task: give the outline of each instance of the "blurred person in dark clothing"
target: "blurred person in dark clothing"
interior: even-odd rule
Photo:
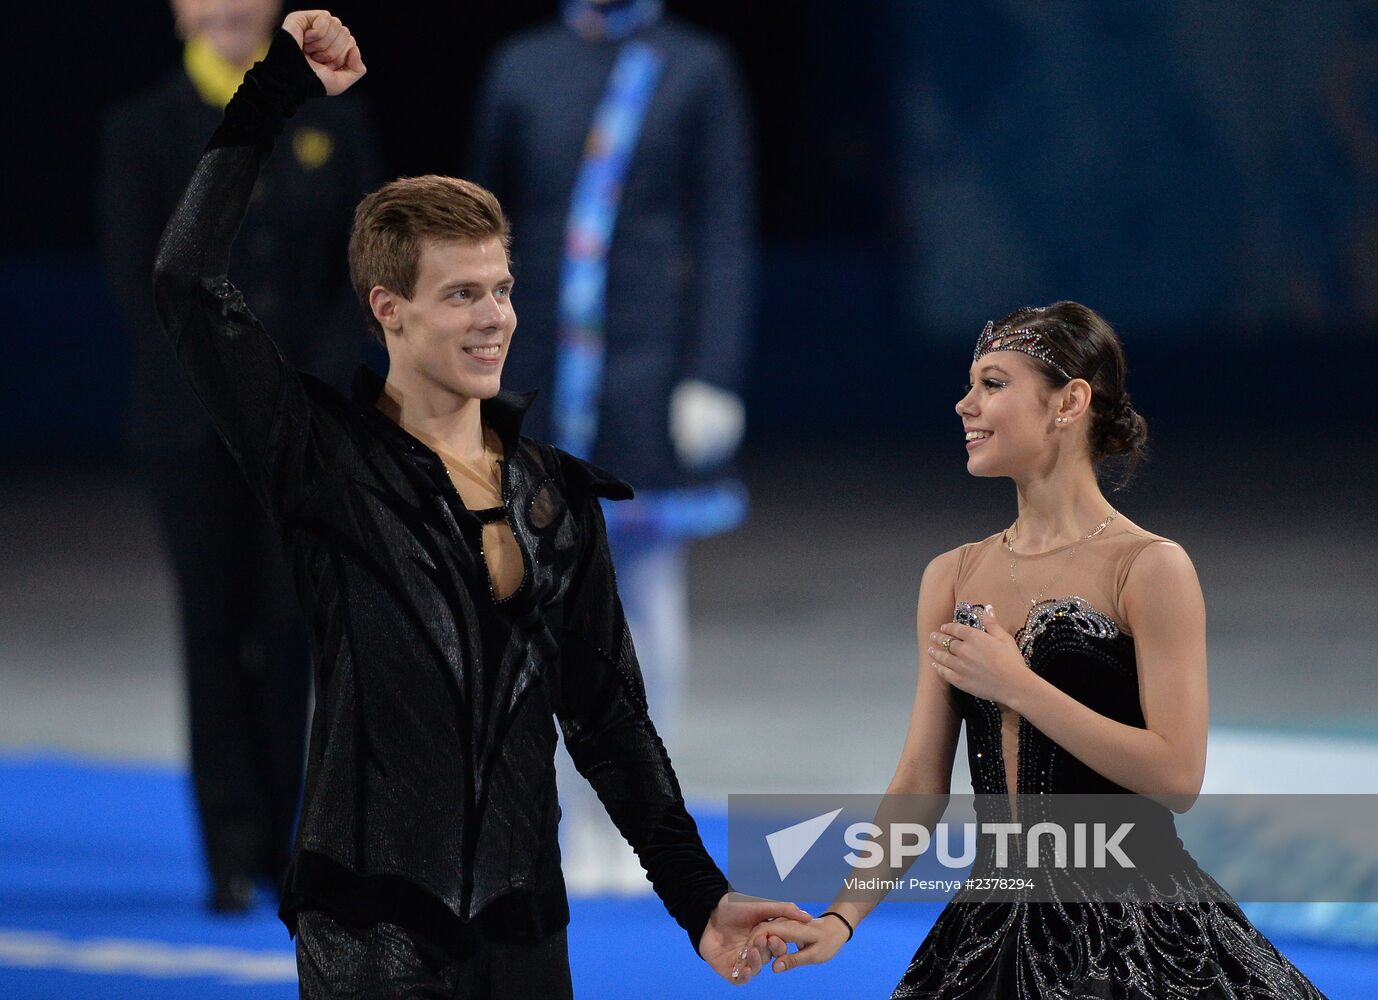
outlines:
[[[310,680],[306,633],[279,540],[202,410],[158,325],[150,280],[158,238],[225,107],[248,67],[265,53],[280,12],[276,0],[173,0],[179,34],[185,41],[183,66],[153,91],[115,109],[107,119],[100,198],[101,240],[106,269],[134,344],[128,444],[154,495],[175,571],[189,712],[192,773],[215,911],[242,911],[251,905],[253,881],[263,877],[277,886],[287,863],[301,782]],[[363,110],[343,101],[307,108],[284,137],[291,153],[269,163],[254,192],[241,239],[240,276],[265,321],[289,335],[281,344],[295,365],[342,385],[365,343],[343,257],[353,203],[377,181],[374,146]]]
[[[648,697],[664,732],[672,739],[689,655],[686,542],[734,529],[745,515],[746,495],[729,464],[745,425],[740,393],[749,352],[750,298],[755,269],[752,159],[744,95],[730,55],[719,42],[663,14],[659,0],[569,0],[561,20],[513,38],[493,59],[480,101],[471,174],[498,194],[520,234],[524,348],[509,366],[509,383],[542,390],[529,418],[534,433],[577,455],[618,468],[636,488],[637,498],[607,510],[609,536],[629,621],[646,671]],[[645,891],[646,880],[582,783],[562,778],[566,875],[574,891]]]

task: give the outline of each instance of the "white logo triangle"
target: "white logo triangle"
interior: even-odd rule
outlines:
[[[831,812],[826,813],[767,835],[766,839],[779,876],[783,882],[841,812],[840,808]]]

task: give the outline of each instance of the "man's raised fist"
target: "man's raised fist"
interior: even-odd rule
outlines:
[[[321,81],[327,93],[332,96],[341,93],[355,83],[366,71],[357,45],[352,35],[338,18],[323,10],[291,11],[281,25],[297,42],[313,71]]]

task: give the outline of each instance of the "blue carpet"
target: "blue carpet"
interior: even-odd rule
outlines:
[[[201,907],[203,885],[189,789],[185,774],[164,768],[105,764],[47,755],[0,757],[0,996],[8,1000],[80,1000],[86,998],[249,1000],[296,997],[292,945],[266,897],[250,916],[212,919]],[[655,899],[611,899],[574,900],[570,942],[576,992],[581,998],[720,997],[727,986],[711,974]],[[937,912],[931,905],[882,906],[840,958],[827,966],[762,977],[749,987],[753,995],[798,999],[887,996]],[[1278,939],[1279,946],[1333,1000],[1368,1000],[1378,994],[1378,951]],[[702,809],[698,814],[708,847],[723,862],[726,857],[726,815]]]

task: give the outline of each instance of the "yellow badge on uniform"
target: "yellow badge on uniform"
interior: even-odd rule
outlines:
[[[327,132],[315,127],[305,126],[295,130],[292,137],[292,148],[296,159],[304,170],[313,171],[324,165],[330,158],[333,152],[333,140]]]

